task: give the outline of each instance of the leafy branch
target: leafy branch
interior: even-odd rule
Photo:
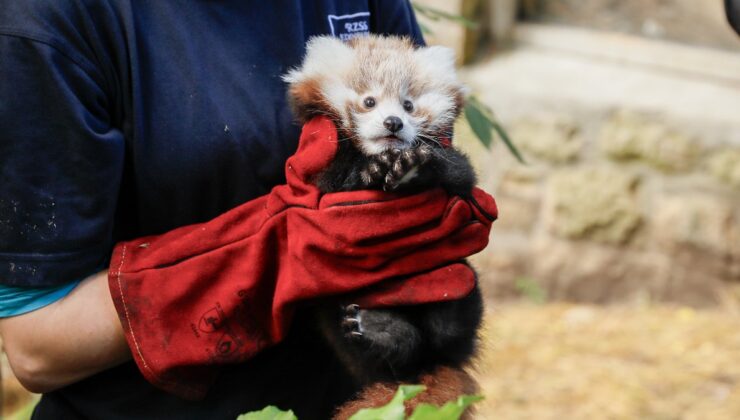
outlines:
[[[521,163],[525,163],[521,154],[512,141],[507,132],[495,117],[491,109],[486,105],[478,100],[475,96],[470,96],[466,104],[464,111],[466,119],[476,137],[481,141],[485,147],[489,148],[492,142],[492,133],[495,132],[503,142],[515,158]]]

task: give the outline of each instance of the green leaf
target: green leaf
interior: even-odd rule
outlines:
[[[467,408],[472,404],[483,399],[483,396],[473,395],[475,396],[465,395],[459,397],[456,401],[447,403],[440,408],[430,404],[422,404],[418,405],[413,413],[408,420],[455,420],[459,419]]]
[[[27,420],[31,419],[33,413],[36,405],[37,405],[39,398],[35,397],[34,399],[18,410],[6,417],[7,420]],[[0,400],[1,401],[2,396]]]
[[[465,106],[464,110],[465,116],[473,132],[486,148],[490,147],[492,140],[492,132],[491,134],[492,125],[490,121],[476,105],[475,101],[469,101]]]
[[[507,133],[500,124],[496,121],[491,121],[492,126],[498,135],[502,140],[509,150],[521,164],[526,164],[525,160],[511,140]]]
[[[434,32],[432,31],[430,27],[426,25],[421,22],[417,22],[423,34],[433,35]]]
[[[298,420],[292,410],[287,411],[283,411],[278,408],[274,406],[269,406],[260,411],[251,412],[240,415],[236,420]]]
[[[510,138],[507,132],[496,119],[490,108],[478,100],[475,96],[471,96],[468,100],[465,107],[465,115],[474,133],[486,147],[490,147],[492,137],[491,130],[495,131],[502,140],[508,149],[520,163],[525,164],[523,157]],[[471,114],[473,119],[471,121]]]
[[[526,277],[523,277],[516,279],[515,284],[516,289],[524,296],[533,302],[539,304],[545,303],[547,300],[547,291],[540,286],[536,281],[530,278]]]
[[[439,9],[415,3],[411,3],[416,12],[433,21],[438,21],[442,19],[458,23],[470,29],[476,30],[479,26],[478,24],[460,15],[453,14]]]
[[[409,400],[413,398],[422,392],[426,390],[426,386],[422,385],[400,385],[396,395],[396,397],[399,393],[403,393],[403,401]]]
[[[404,402],[414,397],[426,389],[424,385],[401,385],[391,401],[386,405],[378,408],[362,409],[352,416],[349,420],[403,420],[405,417],[405,409]]]

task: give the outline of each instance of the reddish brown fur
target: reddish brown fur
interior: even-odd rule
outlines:
[[[289,93],[290,105],[294,114],[301,123],[305,123],[313,117],[319,115],[326,115],[335,120],[339,120],[339,114],[326,99],[321,90],[321,80],[317,78],[315,79],[307,79],[299,83],[291,84]]]
[[[426,386],[426,390],[406,403],[406,412],[409,416],[418,404],[425,403],[441,406],[447,402],[456,400],[461,394],[470,395],[478,393],[478,386],[475,380],[464,370],[447,367],[439,367],[434,372],[422,375],[418,382]],[[375,383],[365,388],[356,399],[348,402],[337,409],[334,416],[334,420],[346,420],[361,409],[382,406],[390,402],[397,390],[398,383]],[[463,418],[469,418],[472,410],[468,409]]]
[[[465,98],[465,93],[462,85],[455,83],[445,88],[439,86],[438,81],[425,78],[425,73],[420,71],[418,59],[412,52],[417,49],[411,40],[407,38],[373,36],[353,39],[346,44],[355,51],[349,70],[341,72],[341,81],[333,78],[335,72],[329,75],[318,73],[314,70],[291,82],[289,96],[292,107],[301,124],[317,115],[327,115],[337,123],[338,128],[352,138],[356,137],[353,115],[361,115],[371,110],[363,106],[362,101],[366,96],[374,96],[378,102],[388,99],[402,99],[408,96],[412,101],[428,91],[437,91],[452,99],[454,105],[449,111],[455,118],[461,113]],[[327,87],[333,84],[340,83],[357,93],[357,97],[346,103],[334,103],[325,96]],[[417,105],[412,114],[423,119],[418,128],[428,136],[437,136],[443,133],[427,131],[436,119],[438,115],[421,105]],[[447,127],[440,127],[442,132]]]
[[[463,109],[465,102],[465,94],[462,90],[458,88],[453,88],[455,89],[451,89],[450,94],[454,99],[454,115],[456,119],[459,116]]]
[[[366,37],[350,40],[347,44],[357,51],[349,71],[341,73],[341,80],[320,72],[312,71],[292,81],[289,94],[295,115],[303,122],[317,115],[327,115],[335,121],[341,137],[350,138],[357,142],[356,119],[348,116],[357,116],[369,111],[362,103],[365,96],[372,95],[379,102],[384,99],[402,99],[409,96],[412,100],[429,91],[436,91],[454,99],[451,112],[456,118],[462,110],[465,95],[463,86],[456,82],[447,86],[441,86],[440,81],[427,76],[411,52],[415,47],[408,38],[390,38]],[[422,375],[417,382],[427,385],[427,390],[406,404],[409,415],[415,406],[423,402],[439,405],[455,400],[460,394],[474,394],[477,390],[477,384],[465,371],[442,366],[431,373]],[[336,412],[335,419],[346,419],[362,408],[381,406],[390,401],[396,391],[398,383],[375,383],[366,387],[355,400],[345,403]],[[326,89],[330,83],[341,83],[355,91],[357,97],[342,104],[341,98],[334,105],[326,98],[322,86]],[[431,109],[415,105],[414,115],[423,119],[420,129],[428,136],[448,135],[449,127],[435,126],[436,133],[427,132],[436,117]]]
[[[351,78],[347,81],[349,86],[359,92],[367,91],[369,81],[373,80],[382,86],[389,92],[397,92],[401,90],[403,81],[410,79],[412,69],[401,65],[395,72],[383,75],[378,79],[376,70],[394,58],[398,51],[405,51],[414,49],[414,44],[408,37],[398,38],[363,37],[350,40],[347,44],[358,52],[357,62],[363,63],[363,66],[351,74]]]

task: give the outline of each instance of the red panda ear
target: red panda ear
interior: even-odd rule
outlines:
[[[454,88],[452,93],[454,100],[454,115],[456,119],[463,111],[469,94],[469,89],[465,86],[461,85]]]
[[[288,84],[289,101],[294,113],[303,123],[315,115],[323,114],[338,119],[339,115],[333,104],[327,99],[321,87],[333,86],[340,82],[341,76],[349,71],[349,67],[354,61],[354,53],[352,49],[337,38],[330,36],[311,37],[306,46],[306,54],[300,67],[291,70],[283,76],[283,80]],[[327,81],[328,77],[332,81]]]
[[[445,89],[447,94],[454,99],[454,113],[456,118],[463,110],[469,91],[458,79],[455,64],[455,54],[453,50],[449,48],[440,46],[430,46],[428,47],[421,47],[414,51],[413,55],[419,77],[421,79],[434,81],[435,85]]]
[[[304,123],[316,115],[328,115],[334,117],[333,113],[330,106],[326,101],[321,91],[321,83],[319,79],[313,78],[307,78],[295,81],[290,84],[288,93],[289,103],[294,114],[300,122]]]
[[[430,46],[426,47],[422,47],[414,51],[414,57],[419,71],[431,80],[438,80],[447,83],[457,80],[455,62],[456,64],[455,51],[449,48],[440,46]]]

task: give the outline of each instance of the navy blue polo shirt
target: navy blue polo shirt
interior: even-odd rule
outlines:
[[[283,163],[296,148],[299,131],[287,106],[281,75],[301,61],[306,40],[313,35],[332,34],[343,39],[370,33],[408,35],[422,43],[421,35],[407,0],[269,0],[0,0],[0,285],[41,287],[61,285],[84,277],[106,266],[114,242],[140,236],[165,232],[179,226],[206,221],[243,202],[267,193],[273,186],[284,181]],[[185,404],[150,387],[130,363],[45,397],[39,411],[54,404],[81,418],[165,418],[226,418],[250,404],[237,402],[237,390],[221,390],[207,402]],[[153,405],[141,405],[141,401],[159,401]]]

